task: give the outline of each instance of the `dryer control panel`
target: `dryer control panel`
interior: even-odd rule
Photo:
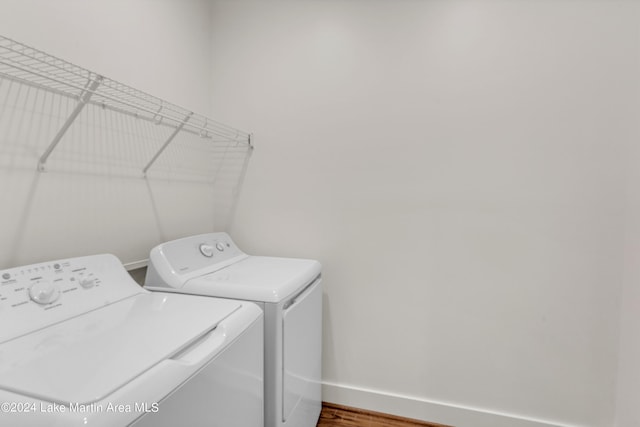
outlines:
[[[118,259],[114,255],[105,254],[53,261],[12,268],[0,271],[0,317],[4,325],[0,332],[0,343],[65,320],[134,295],[145,292],[131,277]]]
[[[158,287],[180,288],[187,280],[225,267],[247,257],[247,255],[238,248],[227,233],[219,232],[192,236],[167,242],[159,245],[151,250],[147,275],[145,279],[145,286]]]

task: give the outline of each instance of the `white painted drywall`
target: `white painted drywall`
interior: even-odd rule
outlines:
[[[624,284],[621,302],[621,315],[617,397],[615,427],[631,427],[640,426],[640,413],[638,406],[640,399],[640,146],[638,142],[640,138],[636,138],[630,145],[627,167],[628,172],[627,185],[627,203],[625,207],[625,249]],[[639,131],[637,124],[637,113],[631,122],[635,131]],[[636,91],[636,99],[638,103],[635,110],[640,112],[640,94]],[[635,59],[640,62],[640,55]]]
[[[325,266],[324,374],[326,399],[466,426],[488,426],[505,414],[523,425],[612,426],[614,417],[623,254],[626,149],[637,132],[630,130],[638,77],[637,3],[632,1],[491,1],[213,1],[213,115],[254,131],[256,146],[231,232],[241,247],[252,253],[319,258]],[[474,414],[495,414],[491,422]]]
[[[11,116],[13,108],[2,108],[4,129],[0,129],[2,152],[0,174],[0,196],[2,200],[2,220],[0,224],[0,268],[44,260],[102,252],[114,252],[125,263],[147,258],[149,249],[161,241],[195,233],[207,232],[215,228],[213,192],[211,186],[184,182],[148,181],[123,177],[116,174],[36,173],[36,162],[40,153],[26,149],[10,151],[12,146],[21,147],[24,132],[15,137],[8,129],[16,126],[17,118]],[[55,0],[0,0],[0,34],[31,46],[202,114],[210,115],[211,5],[207,0]],[[34,127],[33,133],[42,131],[27,114],[23,128]],[[75,138],[72,131],[60,143],[63,150]],[[48,144],[39,137],[38,144]],[[92,135],[102,130],[91,129]],[[3,90],[11,84],[4,82]],[[133,142],[131,152],[137,151]],[[99,148],[94,154],[101,156]]]

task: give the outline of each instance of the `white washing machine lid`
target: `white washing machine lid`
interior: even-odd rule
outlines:
[[[155,293],[143,293],[4,343],[0,347],[0,388],[50,402],[88,404],[103,399],[158,363],[174,355],[212,329],[219,323],[241,307],[241,302],[175,294]]]
[[[250,256],[217,271],[188,280],[181,289],[181,291],[195,294],[263,302],[278,303],[300,290],[315,279],[321,273],[321,265],[318,261],[307,259],[283,258],[256,256]]]

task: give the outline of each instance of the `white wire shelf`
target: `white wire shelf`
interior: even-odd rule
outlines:
[[[0,35],[0,78],[26,85],[72,99],[77,103],[49,145],[40,157],[38,167],[43,171],[49,157],[86,105],[91,105],[152,123],[161,127],[171,128],[158,150],[148,160],[142,169],[145,175],[178,134],[185,133],[216,143],[226,143],[236,147],[252,148],[251,134],[231,127],[168,102],[36,49]]]

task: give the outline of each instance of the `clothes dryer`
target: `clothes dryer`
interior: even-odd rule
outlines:
[[[255,304],[239,301],[163,293],[149,292],[134,282],[117,258],[111,255],[95,255],[23,266],[0,271],[0,401],[1,405],[0,424],[10,426],[133,426],[137,427],[182,425],[229,427],[263,426],[263,313]]]
[[[171,292],[219,297],[256,302],[263,308],[265,316],[264,330],[265,390],[265,427],[315,427],[321,410],[322,299],[321,266],[317,261],[305,259],[282,258],[247,255],[239,249],[226,233],[212,233],[193,236],[164,243],[154,248],[151,252],[144,288],[156,291]]]

